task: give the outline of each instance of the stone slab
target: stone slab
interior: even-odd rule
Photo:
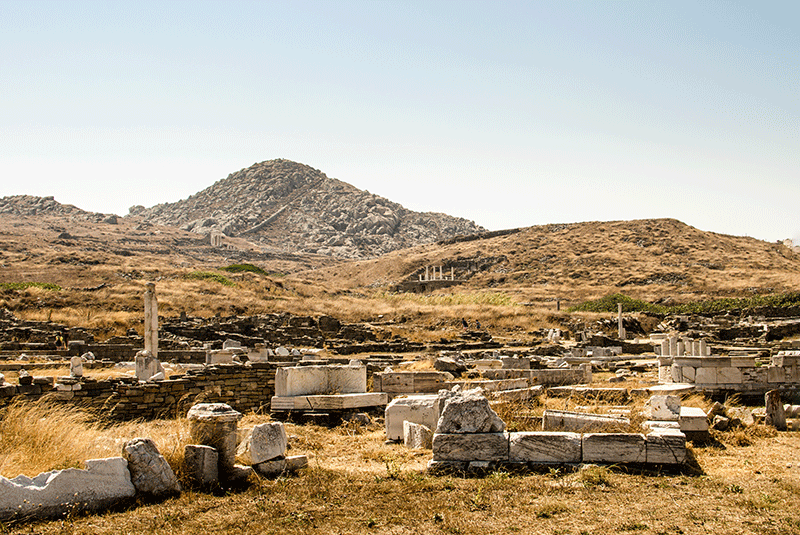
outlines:
[[[580,463],[582,459],[582,441],[580,433],[562,432],[515,432],[509,434],[509,462],[517,462],[543,464]]]
[[[407,421],[403,422],[404,436],[403,435],[404,444],[407,448],[416,449],[431,449],[432,447],[433,431],[427,426]]]
[[[385,410],[385,423],[387,440],[403,440],[403,422],[407,421],[426,426],[431,429],[435,429],[440,415],[439,399],[437,395],[420,395],[394,399],[387,406]]]
[[[582,445],[583,457],[583,462],[588,463],[592,462],[601,463],[646,463],[646,443],[644,435],[628,433],[588,433],[583,435]]]
[[[287,397],[274,396],[271,400],[271,411],[286,411],[299,410],[303,411],[320,410],[343,410],[366,407],[380,407],[388,404],[388,394],[381,392],[360,393],[329,395],[314,395]]]
[[[665,428],[655,428],[646,437],[646,462],[649,464],[681,464],[685,462],[686,458],[686,438],[685,434],[678,430]]]
[[[553,410],[549,409],[544,411],[542,420],[543,424],[542,431],[578,431],[576,432],[594,431],[629,425],[630,420],[622,416],[610,415],[604,415],[567,411]]]
[[[714,385],[718,383],[717,377],[717,373],[720,368],[714,367],[697,367],[695,375],[695,384]]]
[[[706,414],[701,408],[695,407],[689,407],[681,406],[679,421],[681,431],[685,433],[688,432],[708,432],[708,424]]]
[[[90,460],[85,461],[86,470],[72,468],[42,473],[33,478],[22,475],[12,479],[0,477],[0,519],[51,518],[83,510],[99,511],[120,501],[134,496],[136,491],[131,481],[126,461],[121,457]]]
[[[345,366],[331,365],[329,366],[306,366],[280,367],[276,370],[275,385],[275,393],[277,397],[290,397],[306,395],[318,395],[363,393],[367,392],[367,378],[365,366]]]
[[[460,461],[464,462],[479,461],[499,461],[504,462],[508,460],[509,450],[509,433],[504,433],[446,434],[435,433],[433,439],[433,459],[437,461]]]

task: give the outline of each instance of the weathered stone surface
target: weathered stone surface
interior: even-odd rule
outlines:
[[[456,376],[466,371],[467,367],[464,363],[457,361],[451,357],[442,357],[434,360],[434,369],[438,371],[451,373]]]
[[[366,367],[342,366],[331,365],[333,366],[308,366],[282,367],[277,369],[275,380],[275,397],[288,397],[321,394],[367,393]]]
[[[684,434],[678,430],[665,428],[655,428],[646,437],[646,462],[650,464],[680,464],[686,461],[686,438]]]
[[[229,405],[220,403],[203,403],[195,405],[188,411],[187,416],[190,423],[190,433],[192,442],[203,445],[207,445],[215,448],[219,456],[219,466],[220,478],[224,479],[233,468],[236,453],[238,420],[242,417],[241,413],[232,409]]]
[[[436,433],[448,434],[453,433],[497,433],[505,430],[505,424],[490,406],[488,401],[478,389],[458,393],[448,399],[443,409],[436,428]]]
[[[707,416],[703,409],[696,407],[687,407],[683,406],[680,410],[680,415],[679,419],[680,429],[683,433],[690,432],[708,432],[708,427]]]
[[[160,378],[163,381],[165,371],[160,361],[152,355],[152,353],[148,350],[138,351],[135,357],[135,371],[137,379],[141,381],[160,380],[153,378],[161,373]]]
[[[50,518],[81,510],[98,511],[135,495],[136,490],[131,481],[126,461],[120,457],[90,460],[85,461],[86,471],[73,468],[42,473],[33,478],[22,475],[12,479],[0,477],[0,519],[10,519],[34,517],[39,518]]]
[[[360,393],[317,395],[307,395],[288,397],[272,396],[271,401],[271,410],[276,411],[287,411],[298,410],[302,411],[319,410],[336,410],[357,409],[371,407],[385,407],[388,401],[388,394],[380,392],[365,392]]]
[[[283,422],[269,422],[255,426],[247,435],[238,446],[236,460],[247,465],[255,465],[273,459],[280,457],[284,457],[287,449],[287,438]]]
[[[663,420],[678,421],[680,416],[681,402],[679,397],[668,395],[653,395],[647,402],[645,410],[645,417],[651,420]]]
[[[646,445],[644,435],[625,433],[588,433],[583,435],[582,447],[583,462],[618,463],[646,463]]]
[[[213,486],[219,482],[218,459],[218,455],[216,449],[210,446],[202,445],[186,445],[184,449],[184,461],[183,468],[189,479],[196,484],[203,487]]]
[[[291,456],[284,458],[275,459],[254,465],[253,469],[259,474],[266,477],[276,477],[285,472],[293,472],[308,466],[308,460],[306,455],[299,455],[297,456]]]
[[[787,427],[784,409],[780,391],[776,390],[770,390],[765,395],[765,405],[766,411],[765,424],[775,427],[778,430],[786,430]]]
[[[438,422],[440,405],[438,395],[420,395],[401,398],[397,398],[388,404],[385,410],[385,421],[387,440],[399,440],[404,438],[404,422],[407,421],[426,426],[431,429],[436,428]]]
[[[510,433],[509,462],[539,463],[543,464],[560,463],[580,463],[582,459],[582,441],[580,433],[560,432],[517,432]]]
[[[404,445],[409,448],[414,449],[432,449],[433,432],[430,428],[424,425],[414,423],[407,421],[403,421],[404,437]]]
[[[509,452],[509,437],[507,433],[442,434],[437,432],[433,438],[433,459],[437,461],[507,461]]]
[[[603,430],[612,430],[629,425],[630,420],[622,416],[610,415],[604,415],[547,409],[543,414],[543,431],[574,431],[581,432]]]
[[[150,438],[133,438],[125,444],[122,449],[123,458],[128,462],[128,468],[130,472],[131,481],[138,492],[158,497],[167,496],[180,493],[181,488],[173,471],[165,459],[159,452],[155,444]]]
[[[205,235],[217,232],[230,236],[245,236],[279,250],[324,254],[345,258],[377,257],[393,250],[479,232],[485,230],[469,221],[442,214],[413,212],[396,203],[325,175],[320,171],[299,163],[279,159],[257,163],[233,174],[187,199],[148,208],[137,208],[136,213],[150,223],[180,226],[186,230]],[[273,223],[279,224],[281,231],[276,233]]]

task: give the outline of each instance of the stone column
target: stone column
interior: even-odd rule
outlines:
[[[678,352],[677,348],[678,340],[676,336],[670,336],[669,339],[670,348],[670,352],[669,354],[674,357],[674,356],[678,356]]]
[[[452,266],[450,268],[450,280],[453,281],[454,281],[454,270]]]
[[[155,292],[155,284],[151,282],[146,284],[146,289],[144,293],[144,349],[149,352],[154,358],[158,358],[158,307]]]
[[[699,356],[709,356],[708,346],[707,345],[706,341],[701,339],[699,343]]]
[[[683,341],[678,341],[676,345],[677,346],[676,351],[676,355],[674,356],[684,356],[684,352],[685,348],[684,343]]]
[[[187,417],[190,423],[190,432],[192,443],[209,446],[217,449],[218,457],[219,477],[224,479],[233,472],[237,446],[237,435],[238,421],[243,415],[225,403],[200,403],[192,407],[188,412]]]
[[[429,279],[429,268],[427,265],[425,268],[425,281],[428,281]]]
[[[670,352],[670,343],[669,339],[664,338],[666,339],[662,339],[661,344],[661,356],[663,357],[672,356]]]
[[[625,339],[626,335],[623,323],[622,313],[623,307],[622,303],[618,303],[618,339]]]

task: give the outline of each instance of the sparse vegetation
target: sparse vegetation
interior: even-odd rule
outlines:
[[[35,282],[14,282],[16,283],[7,282],[5,283],[0,283],[0,290],[24,290],[30,288],[37,288],[46,290],[58,291],[62,289],[59,285],[51,283]]]
[[[242,264],[233,264],[225,267],[219,268],[222,271],[233,273],[242,273],[247,272],[265,275],[269,274],[266,271],[259,267],[248,263]]]
[[[216,282],[225,286],[236,286],[236,284],[225,276],[218,273],[211,272],[205,271],[195,271],[185,275],[185,278],[191,280],[203,280]]]
[[[667,305],[650,303],[617,293],[595,300],[588,301],[569,308],[567,312],[617,313],[619,303],[623,305],[623,312],[642,312],[661,315],[674,314],[716,314],[730,312],[735,312],[764,307],[777,308],[800,307],[800,292],[787,293],[735,298],[725,298],[697,301],[681,304]]]

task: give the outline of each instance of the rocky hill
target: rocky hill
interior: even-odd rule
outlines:
[[[441,266],[448,279],[452,268],[458,291],[491,289],[516,293],[522,301],[551,300],[580,300],[620,292],[648,300],[667,299],[683,300],[796,291],[800,286],[800,255],[784,244],[703,231],[673,219],[651,219],[647,220],[554,224],[494,232],[448,240],[391,253],[377,259],[327,268],[306,275],[310,279],[341,288],[400,285],[411,289],[427,267]]]
[[[130,215],[139,216],[150,223],[177,226],[195,233],[204,234],[219,232],[230,237],[243,237],[270,250],[282,252],[323,254],[344,258],[376,257],[391,251],[450,238],[482,232],[483,228],[470,221],[439,213],[424,213],[414,212],[384,198],[356,188],[342,181],[330,178],[320,171],[299,163],[278,159],[255,164],[230,175],[187,199],[146,208],[139,206],[131,208]]]

